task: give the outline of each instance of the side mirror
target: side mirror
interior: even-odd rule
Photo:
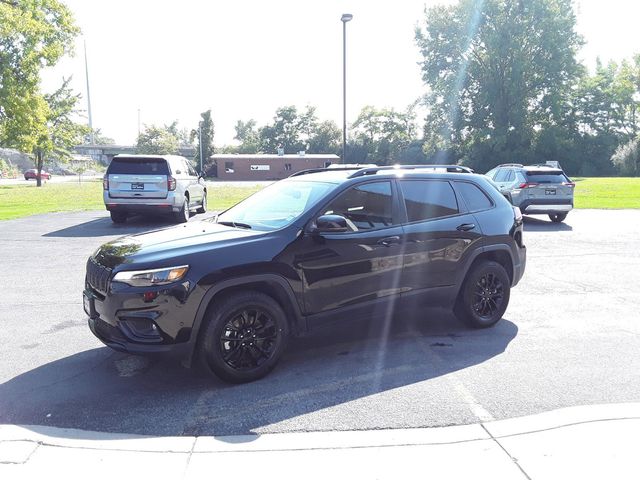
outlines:
[[[340,233],[349,231],[347,220],[343,216],[330,214],[332,215],[323,215],[317,218],[314,233]]]
[[[199,180],[202,179],[206,178],[205,177],[204,173],[203,172],[199,172],[197,176]]]

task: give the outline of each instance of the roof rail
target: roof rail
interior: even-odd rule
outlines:
[[[356,171],[361,169],[361,167],[346,167],[328,168],[323,167],[319,168],[315,168],[303,170],[293,173],[288,178],[314,173],[332,171]]]
[[[515,163],[508,163],[504,164],[501,164],[494,168],[503,167],[523,167],[523,164]]]
[[[421,165],[404,165],[388,166],[372,167],[360,169],[347,178],[354,178],[363,176],[376,174],[380,171],[391,170],[389,171],[400,170],[439,169],[444,169],[450,173],[474,173],[472,169],[468,167],[459,165],[428,164]]]

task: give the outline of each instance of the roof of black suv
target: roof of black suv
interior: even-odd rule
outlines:
[[[409,176],[429,174],[445,174],[449,173],[458,174],[473,174],[473,170],[467,167],[456,165],[397,165],[393,166],[382,166],[359,168],[361,167],[329,168],[323,168],[304,170],[293,174],[288,178],[297,177],[303,177],[310,180],[339,181],[375,175],[396,175]]]

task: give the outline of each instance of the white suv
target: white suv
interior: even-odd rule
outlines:
[[[112,222],[123,223],[129,214],[154,212],[172,214],[178,223],[188,222],[191,212],[204,213],[207,207],[207,190],[203,177],[197,174],[186,158],[173,155],[117,155],[112,160],[103,179],[103,196],[106,209],[110,211]]]

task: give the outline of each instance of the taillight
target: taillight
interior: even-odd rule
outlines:
[[[575,183],[573,182],[563,182],[562,185],[572,188],[575,188]]]
[[[107,176],[103,177],[103,190],[107,191],[109,188],[109,181]]]
[[[518,188],[522,189],[526,188],[530,188],[538,186],[538,183],[533,183],[529,182],[527,183],[521,183]]]
[[[176,188],[176,179],[170,176],[169,176],[167,180],[167,187],[168,191],[174,191]]]

